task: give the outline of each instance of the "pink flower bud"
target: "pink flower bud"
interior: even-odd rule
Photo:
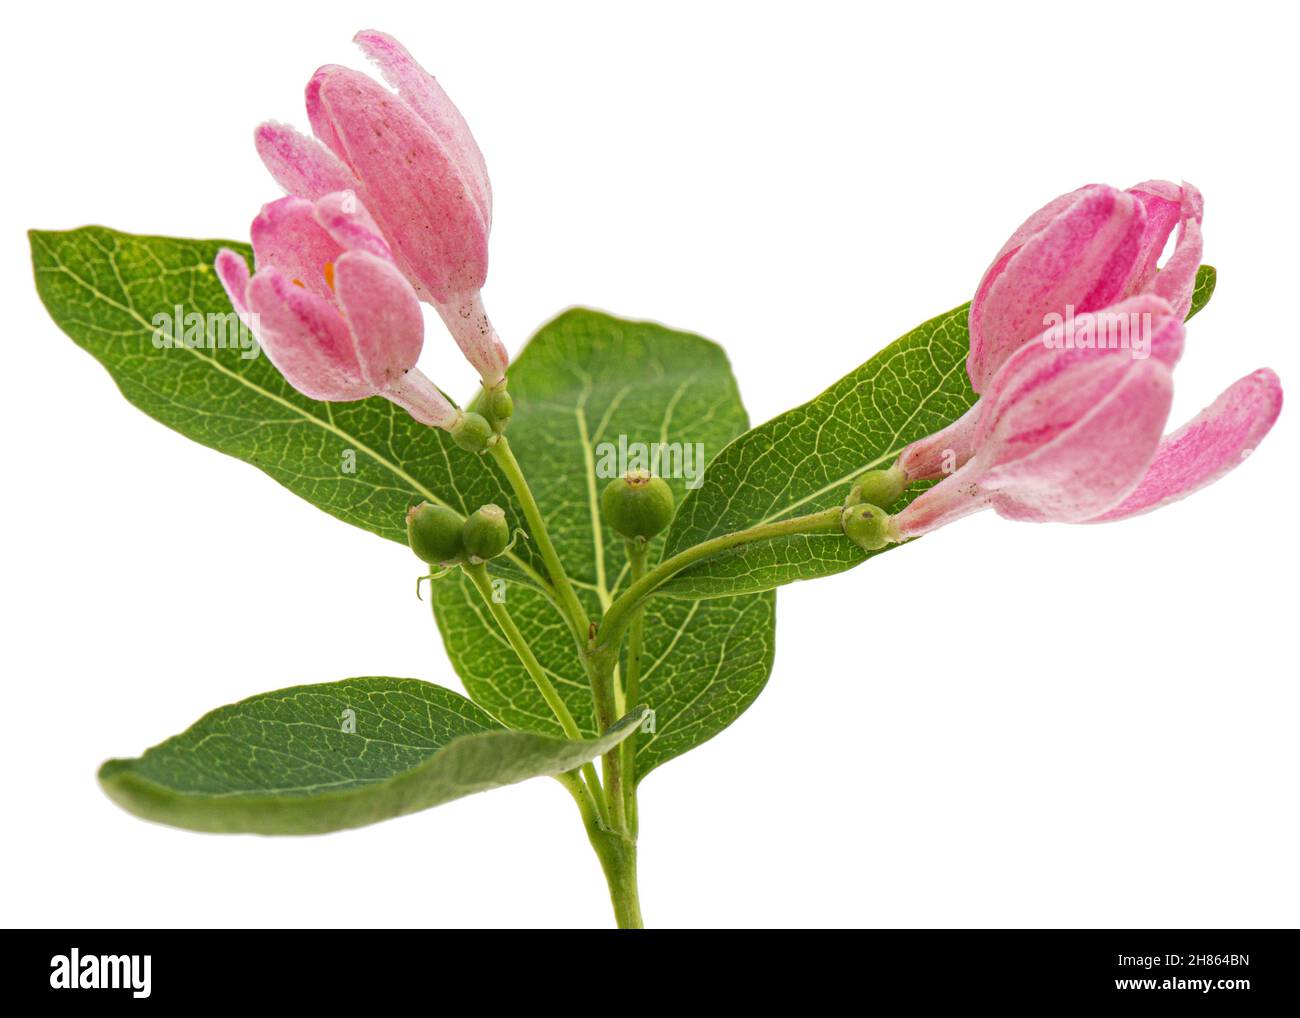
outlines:
[[[264,351],[292,386],[312,398],[328,401],[352,401],[379,394],[399,404],[423,423],[450,429],[461,415],[415,367],[423,342],[423,315],[412,288],[393,263],[387,247],[365,209],[349,194],[327,194],[315,203],[291,196],[265,205],[250,229],[257,269],[251,279],[246,261],[232,250],[220,250],[215,269],[237,312],[252,326]]]
[[[968,371],[974,391],[983,393],[997,370],[1016,350],[1042,332],[1049,314],[1096,312],[1127,297],[1149,291],[1165,299],[1179,316],[1187,315],[1201,256],[1202,197],[1194,187],[1153,180],[1122,192],[1106,185],[1090,185],[1058,198],[1030,217],[1008,240],[983,277],[971,305]],[[1156,263],[1176,224],[1180,230],[1175,252],[1161,270]]]
[[[317,140],[306,138],[287,126],[271,122],[258,127],[255,138],[259,154],[276,180],[291,194],[315,201],[328,193],[350,189],[370,211],[397,264],[420,297],[436,307],[463,352],[489,386],[502,381],[509,357],[486,316],[479,294],[486,278],[492,197],[484,160],[462,116],[436,82],[395,39],[381,33],[365,30],[354,39],[377,65],[397,94],[362,73],[336,65],[321,66],[306,88],[307,114]]]
[[[1148,335],[1138,346],[1101,344],[1095,331],[1085,334],[1085,318],[1074,319],[1064,331],[1049,330],[1009,356],[972,410],[954,425],[905,449],[899,459],[910,480],[940,476],[942,454],[948,453],[953,470],[894,517],[890,530],[895,541],[917,536],[983,508],[992,508],[1007,519],[1043,522],[1107,522],[1146,512],[1188,495],[1228,473],[1260,442],[1280,413],[1282,395],[1277,375],[1262,369],[1232,386],[1208,409],[1173,435],[1161,438],[1172,400],[1172,368],[1181,354],[1184,336],[1183,315],[1162,298],[1145,292],[1104,310],[1086,324],[1132,315]]]

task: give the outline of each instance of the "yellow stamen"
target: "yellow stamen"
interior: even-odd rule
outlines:
[[[332,262],[326,262],[324,265],[324,278],[329,289],[333,292],[335,287],[334,270],[334,266]]]

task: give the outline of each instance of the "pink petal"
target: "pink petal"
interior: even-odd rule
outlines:
[[[977,401],[963,416],[942,430],[909,445],[899,454],[898,461],[909,481],[935,479],[951,473],[966,463],[975,452],[974,440],[982,410],[981,401]]]
[[[247,291],[250,279],[250,273],[244,257],[229,249],[221,248],[215,260],[215,268],[218,278],[230,299],[234,309],[246,322],[250,311],[247,301]]]
[[[1122,498],[1137,486],[1155,455],[1172,403],[1172,374],[1160,360],[1129,361],[1115,385],[1083,417],[1028,455],[990,470],[980,478],[981,486],[993,492],[992,505],[999,514],[1009,519],[1042,522],[1080,522]]]
[[[900,539],[906,539],[922,535],[963,517],[990,507],[993,495],[979,486],[979,465],[971,461],[916,498],[891,519]]]
[[[1161,180],[1153,180],[1131,187],[1127,192],[1141,204],[1146,214],[1146,225],[1140,244],[1140,251],[1124,294],[1130,295],[1149,290],[1164,298],[1185,318],[1189,309],[1202,254],[1202,246],[1200,225],[1203,217],[1203,200],[1198,189],[1185,182],[1181,185]],[[1174,252],[1163,269],[1158,270],[1157,263],[1175,226],[1181,227]]]
[[[258,340],[270,359],[294,388],[312,398],[331,401],[349,401],[375,394],[375,388],[362,379],[349,330],[338,310],[327,300],[293,284],[281,271],[271,268],[257,272],[248,286],[248,299],[251,310],[259,316]]]
[[[901,538],[915,537],[989,506],[1008,519],[1041,522],[1081,522],[1135,489],[1153,459],[1172,401],[1172,374],[1162,358],[1133,359],[1129,351],[1098,349],[1056,350],[1031,342],[1008,361],[978,405],[981,419],[975,454],[965,465],[913,501],[893,519]]]
[[[1167,181],[1147,181],[1128,190],[1145,208],[1148,218],[1137,268],[1127,289],[1128,294],[1150,290],[1168,301],[1184,319],[1189,310],[1203,251],[1201,224],[1203,216],[1203,200],[1198,190],[1189,184],[1176,185]],[[1157,270],[1157,262],[1175,225],[1179,225],[1179,234],[1174,251],[1163,268]]]
[[[1158,260],[1170,235],[1178,224],[1182,205],[1182,189],[1169,181],[1153,180],[1129,188],[1127,193],[1133,196],[1143,207],[1146,213],[1146,225],[1142,238],[1135,271],[1128,289],[1131,294],[1144,290],[1155,276]]]
[[[315,203],[314,215],[317,222],[344,249],[367,251],[388,261],[392,261],[392,254],[373,219],[361,203],[354,192],[346,191],[325,195]]]
[[[424,298],[446,303],[453,295],[478,291],[487,276],[487,225],[456,164],[432,130],[407,105],[381,85],[362,74],[341,68],[324,73],[317,84],[320,108],[350,168],[365,184],[364,202],[393,249],[398,261]]]
[[[460,414],[433,383],[417,369],[413,368],[382,391],[382,395],[408,411],[414,419],[427,425],[449,429],[455,424]]]
[[[1000,272],[999,266],[1005,267],[1006,261],[1032,237],[1044,229],[1062,212],[1071,206],[1085,193],[1106,185],[1090,184],[1055,198],[1033,214],[1014,232],[994,259],[985,275],[990,283]]]
[[[326,193],[357,187],[351,173],[319,142],[301,134],[289,126],[268,121],[255,130],[255,147],[264,164],[273,177],[287,193],[309,199],[314,199]]]
[[[499,338],[486,313],[479,292],[453,297],[449,303],[435,303],[435,307],[466,358],[489,387],[503,380],[509,361],[508,352]]]
[[[1120,297],[1133,269],[1145,223],[1143,208],[1133,197],[1101,184],[1077,191],[1073,201],[1027,239],[1019,248],[996,262],[980,285],[970,311],[971,345],[968,368],[974,390],[982,393],[1003,362],[1019,347],[1042,332],[1045,315],[1072,307],[1077,312],[1089,312],[1108,306]]]
[[[434,132],[459,166],[489,227],[491,222],[491,191],[485,161],[463,117],[432,75],[428,74],[399,42],[387,34],[372,30],[358,32],[354,40],[365,53],[380,69],[385,79]]]
[[[419,301],[409,283],[391,262],[366,251],[353,250],[340,255],[335,267],[335,289],[352,334],[361,375],[375,390],[384,390],[414,366],[420,354],[423,341],[423,315]]]
[[[1181,317],[1185,318],[1190,309],[1198,271],[1203,253],[1200,195],[1189,185],[1184,185],[1185,190],[1193,191],[1194,196],[1184,202],[1184,208],[1175,250],[1166,263],[1157,273],[1151,288],[1153,292],[1167,300]]]
[[[1233,384],[1210,406],[1181,428],[1163,440],[1148,471],[1137,488],[1120,504],[1087,522],[1108,522],[1142,514],[1180,499],[1212,483],[1239,465],[1254,449],[1269,431],[1280,413],[1283,399],[1280,380],[1270,369],[1261,369]]]
[[[1180,359],[1184,348],[1186,311],[1176,312],[1161,300],[1168,312],[1173,312],[1167,317],[1158,317],[1160,312],[1143,312],[1153,314],[1153,324],[1147,331],[1151,333],[1149,355],[1161,361],[1168,367],[1172,369]],[[1143,295],[1115,307],[1123,307],[1144,299],[1149,299],[1153,295]]]
[[[336,260],[344,249],[317,223],[314,203],[302,198],[291,196],[266,204],[252,223],[251,236],[258,270],[274,267],[309,292],[332,301],[332,293],[326,278],[326,264]]]
[[[1076,426],[1101,404],[1135,366],[1152,360],[1170,368],[1176,361],[1183,345],[1184,327],[1165,302],[1151,295],[1140,295],[1091,315],[1081,315],[1068,320],[1057,336],[1050,332],[1018,349],[997,373],[981,401],[983,410],[973,438],[981,462],[987,470],[1032,454]],[[1109,315],[1124,322],[1138,343],[1127,348],[1090,346],[1080,324],[1087,320],[1104,321]],[[1094,342],[1106,334],[1093,329]]]
[[[347,159],[346,152],[323,105],[320,93],[323,82],[332,74],[338,72],[349,72],[343,65],[330,64],[319,67],[305,87],[305,102],[308,119],[314,134],[338,159],[346,163]]]

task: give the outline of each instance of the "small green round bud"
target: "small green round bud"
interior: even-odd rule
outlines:
[[[482,560],[489,560],[501,554],[508,547],[510,531],[503,509],[494,504],[488,504],[475,511],[465,521],[462,531],[464,549],[470,555]]]
[[[491,420],[499,424],[503,424],[509,420],[513,414],[514,404],[511,395],[504,389],[498,389],[489,393],[485,403],[487,415]]]
[[[670,486],[662,479],[642,470],[633,470],[623,477],[614,479],[604,489],[601,500],[601,509],[606,522],[618,533],[627,538],[651,538],[666,528],[672,520],[674,512],[674,498]]]
[[[409,509],[407,516],[408,542],[419,559],[430,566],[457,563],[464,557],[461,517],[451,509],[424,502]]]
[[[483,453],[497,441],[497,436],[488,420],[478,413],[466,412],[460,418],[449,430],[453,441],[461,448],[474,453]]]
[[[865,551],[878,551],[896,541],[890,516],[877,506],[865,502],[844,509],[841,519],[841,523],[844,533],[856,544]]]
[[[907,479],[902,469],[896,465],[888,470],[872,470],[860,476],[854,483],[854,504],[860,502],[887,508],[895,503],[907,487]]]

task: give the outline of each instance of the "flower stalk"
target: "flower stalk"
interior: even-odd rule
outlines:
[[[583,735],[572,715],[504,604],[495,599],[485,563],[467,563],[461,567],[473,584],[539,691],[559,722],[567,737],[575,741],[582,741]],[[601,794],[601,786],[593,766],[589,763],[582,768],[587,787],[602,822],[606,821],[606,805]]]
[[[506,437],[503,433],[488,452],[501,470],[519,502],[531,537],[539,551],[556,594],[561,609],[580,649],[585,649],[589,637],[590,621],[552,541],[536,500]],[[603,720],[603,727],[613,722],[611,702],[607,716]]]

